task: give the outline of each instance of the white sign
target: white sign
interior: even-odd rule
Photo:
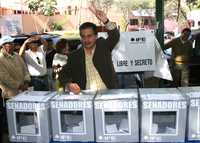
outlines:
[[[37,103],[31,102],[33,103],[23,102],[7,102],[7,109],[20,110],[44,110],[44,109],[49,107],[45,107],[45,104],[43,103]]]
[[[138,108],[138,104],[136,100],[134,101],[118,101],[120,100],[115,101],[111,100],[113,101],[96,101],[95,104],[95,108],[98,109],[111,109],[109,108],[116,109],[127,109]]]
[[[187,107],[187,102],[185,101],[144,101],[143,104],[143,109],[186,109]]]
[[[72,109],[79,109],[92,108],[92,102],[90,101],[52,101],[51,103],[51,107],[54,108],[61,109],[59,108]]]
[[[154,71],[156,63],[155,62],[155,41],[154,43],[155,38],[153,33],[149,31],[138,31],[134,32],[124,32],[120,33],[120,40],[116,47],[114,49],[112,53],[112,58],[113,62],[116,72],[125,72],[144,71]]]

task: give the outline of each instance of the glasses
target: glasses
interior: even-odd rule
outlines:
[[[41,64],[39,57],[36,57],[38,64]]]

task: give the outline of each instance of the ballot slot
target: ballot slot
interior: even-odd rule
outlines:
[[[151,117],[152,121],[150,125],[151,125],[151,129],[150,127],[151,132],[149,132],[153,135],[163,135],[161,136],[165,135],[167,136],[168,135],[177,135],[177,124],[178,126],[177,121],[178,121],[177,118],[177,112],[179,111],[152,111],[151,113]]]
[[[104,127],[104,134],[107,135],[123,135],[123,134],[125,135],[130,134],[130,127],[129,123],[130,125],[129,118],[130,120],[129,113],[128,111],[104,111],[103,113],[103,117],[104,121],[103,119],[104,123],[103,121]]]
[[[61,110],[59,111],[60,121],[60,133],[63,134],[85,134],[85,118],[84,111],[82,110]]]
[[[16,134],[19,135],[29,135],[33,136],[36,135],[34,136],[40,135],[39,116],[38,118],[39,115],[38,112],[36,112],[32,111],[34,112],[16,111],[14,112],[15,116],[15,120],[16,124],[15,122],[16,128],[15,126],[16,132]]]

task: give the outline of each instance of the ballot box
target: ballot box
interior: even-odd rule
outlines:
[[[116,89],[114,90],[110,90],[98,92],[94,102],[95,120],[96,138],[96,142],[117,142],[121,143],[128,142],[137,142],[139,141],[138,122],[138,102],[137,98],[138,94],[136,89],[128,89],[124,90],[120,89]]]
[[[200,86],[196,87],[181,87],[179,88],[182,93],[187,96],[189,107],[188,113],[187,136],[187,140],[190,141],[200,141]]]
[[[156,67],[155,40],[156,39],[154,35],[155,34],[150,31],[142,30],[143,31],[125,32],[121,32],[120,35],[120,39],[118,43],[112,52],[112,58],[114,67],[116,72],[131,72],[136,71],[134,72],[143,71],[154,71]]]
[[[139,94],[140,92],[141,102],[141,116],[142,120],[141,121],[141,142],[184,142],[185,140],[186,116],[187,118],[187,101],[178,89],[172,88],[157,88],[151,89],[140,89]]]
[[[53,141],[62,142],[74,142],[78,141],[87,142],[94,142],[94,130],[93,109],[93,100],[96,93],[97,92],[87,91],[81,91],[80,95],[74,95],[70,93],[65,93],[58,95],[51,99],[51,117],[52,123]]]
[[[49,143],[51,139],[51,131],[49,109],[49,102],[48,102],[55,94],[54,92],[42,91],[26,91],[22,93],[21,93],[15,97],[7,101],[6,105],[7,111],[7,116],[9,131],[9,138],[11,142],[30,142],[45,143]]]

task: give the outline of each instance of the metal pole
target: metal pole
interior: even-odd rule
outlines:
[[[164,46],[164,0],[156,0],[156,23],[157,25],[156,36],[161,46],[162,49]]]

